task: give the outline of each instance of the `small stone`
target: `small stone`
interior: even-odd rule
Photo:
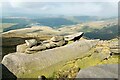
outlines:
[[[29,51],[39,51],[47,49],[46,48],[46,46],[42,45],[38,45],[40,46],[34,46],[31,48],[26,49]]]
[[[53,48],[58,46],[54,43],[56,42],[50,42],[50,48]]]
[[[50,41],[57,42],[62,41],[60,40],[64,40],[64,37],[62,36],[55,36],[51,38]]]
[[[56,42],[56,44],[58,47],[62,46],[66,43],[63,39],[62,41]]]
[[[35,39],[31,39],[29,40],[25,40],[26,44],[29,48],[33,46],[37,45],[37,40]]]
[[[26,44],[20,44],[22,45],[17,45],[16,51],[19,52],[24,53],[27,48],[28,48]]]
[[[47,44],[43,44],[43,45],[47,46],[45,47],[49,49],[51,47],[50,43],[45,43]]]
[[[49,41],[51,40],[46,40],[41,43],[45,44],[51,42]]]

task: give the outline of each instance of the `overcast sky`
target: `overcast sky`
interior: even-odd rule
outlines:
[[[14,16],[16,14],[26,14],[30,15],[28,14],[35,15],[44,15],[42,14],[46,15],[50,14],[61,15],[67,15],[82,16],[86,16],[84,15],[91,16],[117,16],[118,8],[118,0],[89,0],[89,2],[86,0],[84,0],[84,2],[81,0],[68,0],[70,1],[66,0],[67,1],[63,0],[55,0],[57,1],[53,0],[34,0],[34,2],[30,0],[29,1],[27,0],[5,0],[1,2],[0,1],[1,5],[0,3],[0,8],[2,8],[2,12],[4,16]]]

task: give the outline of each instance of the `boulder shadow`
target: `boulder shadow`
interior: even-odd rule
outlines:
[[[17,77],[10,71],[9,71],[7,67],[2,64],[0,64],[0,67],[2,71],[1,70],[2,74],[2,79],[0,80],[17,80]]]

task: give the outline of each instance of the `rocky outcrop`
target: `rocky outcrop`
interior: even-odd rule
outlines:
[[[111,54],[109,46],[109,41],[105,41],[101,40],[98,42],[98,44],[95,49],[94,52],[94,54],[92,54],[93,59],[94,58],[100,59],[101,61],[105,59],[107,59],[112,56],[109,54]]]
[[[89,53],[89,54],[81,58],[78,57],[78,58],[72,60],[65,63],[66,64],[62,66],[59,70],[55,72],[54,77],[57,78],[61,78],[65,80],[68,78],[75,78],[79,71],[80,68],[81,70],[87,68],[91,66],[101,65],[102,64],[112,64],[110,63],[115,64],[113,63],[117,64],[118,63],[118,59],[117,55],[109,55],[111,54],[109,46],[109,42],[111,41],[104,41],[100,40],[95,47],[93,47],[90,51],[86,52]]]
[[[25,40],[26,44],[19,45],[17,46],[17,50],[15,51],[20,52],[25,53],[23,52],[28,53],[30,54],[33,53],[40,51],[43,51],[44,50],[53,48],[58,47],[65,45],[67,41],[65,41],[63,36],[55,36],[53,37],[49,40],[42,41],[40,42],[39,40],[39,42],[35,39]]]
[[[28,78],[32,77],[33,78],[37,77],[43,74],[46,76],[50,75],[53,72],[63,65],[64,65],[65,62],[73,59],[78,57],[80,58],[85,56],[89,54],[85,52],[87,52],[93,47],[97,44],[98,40],[80,40],[82,41],[77,41],[68,45],[67,45],[60,47],[48,50],[42,51],[40,51],[35,54],[23,54],[25,53],[18,54],[19,52],[14,53],[10,54],[9,54],[5,56],[4,57],[2,61],[2,65],[3,64],[12,72],[18,77],[22,77],[21,76],[25,78],[25,77]],[[48,70],[47,68],[49,68],[49,72]],[[33,74],[34,72],[34,76]]]
[[[119,52],[120,48],[120,46],[118,41],[111,41],[110,44],[110,50],[112,53],[113,54],[120,54],[120,50]]]
[[[79,72],[76,77],[77,78],[116,78],[117,80],[118,76],[118,64],[103,64],[105,65],[100,65],[92,67],[87,68],[79,71]]]

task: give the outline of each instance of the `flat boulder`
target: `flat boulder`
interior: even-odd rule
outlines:
[[[71,40],[75,41],[80,39],[83,35],[85,33],[81,32],[78,32],[80,33],[77,33],[70,35],[65,36],[65,40],[67,41],[71,41]]]
[[[103,64],[105,65],[100,65],[87,68],[79,71],[79,72],[76,77],[77,78],[118,78],[118,64]]]
[[[74,59],[79,57],[80,58],[81,58],[89,54],[88,52],[87,54],[88,51],[98,43],[98,41],[94,40],[95,41],[87,40],[83,40],[81,41],[77,41],[73,43],[63,46],[55,48],[42,51],[37,52],[34,54],[27,54],[18,52],[9,54],[4,56],[4,57],[1,63],[3,64],[12,72],[19,78],[31,78],[31,77],[34,73],[34,76],[32,78],[35,78],[39,76],[39,75],[43,75],[43,73],[46,77],[48,76],[56,70],[57,70],[63,66],[66,62]]]

